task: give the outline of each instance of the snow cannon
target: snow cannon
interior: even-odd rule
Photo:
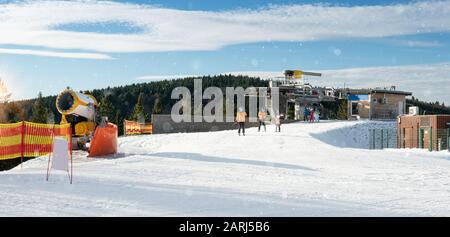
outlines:
[[[113,155],[113,154],[117,153],[117,143],[118,131],[117,126],[111,123],[107,122],[107,118],[102,118],[101,124],[96,113],[98,104],[96,98],[91,95],[73,91],[69,87],[59,94],[56,100],[56,105],[57,109],[62,115],[61,124],[65,124],[70,123],[73,129],[72,138],[73,149],[89,150],[89,157]],[[89,142],[89,149],[86,147]],[[100,122],[100,126],[96,125]]]
[[[72,123],[74,130],[74,136],[88,136],[94,132],[95,126],[95,119],[96,107],[98,104],[95,98],[91,95],[79,93],[72,90],[68,88],[59,94],[56,100],[56,105],[57,109],[62,115],[61,124]]]

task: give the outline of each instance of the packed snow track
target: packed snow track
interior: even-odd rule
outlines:
[[[304,123],[282,124],[280,133],[274,133],[274,126],[267,126],[267,132],[258,133],[256,128],[247,129],[246,137],[238,135],[236,130],[204,133],[172,134],[126,137],[119,139],[119,153],[117,157],[89,159],[82,153],[75,153],[74,164],[74,184],[69,184],[67,174],[62,171],[52,171],[49,182],[45,181],[47,157],[41,157],[27,162],[9,171],[0,172],[0,216],[450,216],[450,152],[428,152],[414,149],[404,150],[366,150],[359,147],[341,147],[332,139],[347,139],[355,141],[354,136],[336,134],[339,128],[356,126],[360,128],[377,126],[376,122],[325,122],[312,124]]]

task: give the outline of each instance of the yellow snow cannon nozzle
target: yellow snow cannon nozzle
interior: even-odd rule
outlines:
[[[98,105],[97,100],[91,95],[75,92],[70,89],[66,89],[57,96],[56,103],[57,110],[63,115],[62,122],[67,122],[64,116],[73,114],[87,118],[89,120],[93,120],[95,116],[95,109],[94,107]]]

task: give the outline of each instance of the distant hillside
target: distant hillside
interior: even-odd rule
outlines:
[[[149,121],[156,100],[159,96],[161,103],[161,113],[170,113],[172,107],[176,100],[171,100],[171,93],[174,88],[184,86],[193,91],[194,77],[181,79],[158,81],[146,83],[133,84],[131,85],[93,90],[86,92],[95,96],[99,102],[106,96],[108,96],[108,101],[112,106],[111,110],[112,118],[109,120],[118,124],[121,135],[123,130],[121,126],[124,119],[130,119],[135,105],[140,94],[143,94],[144,116]],[[245,88],[253,86],[255,87],[268,86],[268,81],[253,77],[235,75],[220,75],[216,76],[202,76],[203,88],[213,86],[221,88],[230,87],[236,87],[240,86]],[[11,122],[25,120],[31,121],[32,108],[35,99],[30,100],[18,101],[6,105],[0,103],[0,123]],[[413,98],[407,100],[407,106],[418,106],[420,109],[420,114],[450,114],[450,108],[438,102],[426,102]],[[56,96],[48,96],[43,98],[44,104],[49,110],[56,123],[60,122],[61,116],[56,109],[55,103],[56,101]],[[11,114],[5,111],[13,111]],[[331,108],[333,111],[337,108]]]
[[[178,101],[171,99],[171,93],[174,88],[182,86],[187,87],[192,92],[195,78],[183,78],[185,79],[168,80],[145,83],[134,84],[125,86],[115,87],[110,87],[102,89],[96,89],[92,91],[84,91],[93,95],[100,102],[106,95],[112,106],[112,114],[117,115],[109,120],[121,126],[124,119],[129,119],[136,103],[139,95],[143,94],[144,113],[148,121],[153,108],[156,98],[159,97],[161,102],[161,113],[170,113],[172,105]],[[246,76],[218,75],[216,76],[204,76],[201,78],[203,83],[203,88],[214,86],[224,89],[226,87],[241,87],[246,88],[251,86],[256,87],[268,86],[267,81]],[[3,112],[0,118],[0,122],[11,122],[23,120],[31,120],[32,109],[35,99],[30,100],[17,101],[7,106],[0,104],[0,111],[4,111],[12,108],[15,112],[12,117],[8,117],[8,113]],[[61,116],[56,109],[55,103],[56,101],[56,96],[48,96],[43,98],[46,107],[53,113],[56,123],[60,123]],[[122,128],[120,127],[120,134],[122,134]]]

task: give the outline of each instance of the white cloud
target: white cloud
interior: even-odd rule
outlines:
[[[443,46],[443,44],[436,41],[407,41],[404,43],[410,47],[439,47]]]
[[[110,60],[115,59],[105,54],[93,53],[80,53],[58,52],[54,51],[38,50],[20,49],[0,48],[0,54],[6,54],[27,55],[39,56],[50,57],[68,58],[85,59],[91,59]]]
[[[322,73],[322,77],[309,77],[308,80],[312,85],[319,86],[331,86],[336,88],[345,86],[355,88],[368,88],[396,86],[397,90],[411,91],[414,96],[422,100],[434,102],[435,101],[441,101],[448,105],[450,104],[450,62],[448,63],[421,65],[378,67],[356,68],[329,70],[313,70]],[[260,77],[264,79],[284,76],[282,71],[277,72],[267,71],[252,71],[248,72],[228,72],[224,74],[240,75],[244,75],[256,77]]]
[[[450,63],[443,63],[441,64],[419,65],[403,66],[381,67],[358,68],[338,70],[328,70],[322,71],[323,75],[323,79],[320,84],[323,85],[329,83],[336,87],[342,87],[344,82],[347,86],[356,87],[385,87],[396,86],[398,90],[412,91],[414,96],[420,99],[430,101],[443,101],[447,104],[450,104],[450,75]]]
[[[380,6],[358,6],[352,7],[320,5],[303,5],[273,6],[261,9],[225,11],[217,12],[174,10],[154,6],[102,1],[31,1],[16,3],[0,4],[0,44],[8,44],[45,47],[59,49],[76,49],[109,53],[126,52],[142,52],[196,50],[213,50],[228,45],[268,41],[308,41],[332,38],[365,37],[379,37],[436,32],[450,32],[450,0]],[[67,24],[102,23],[122,22],[142,29],[142,33],[111,33],[63,31],[59,26]]]
[[[389,39],[385,39],[384,42],[388,43],[388,44],[404,46],[413,47],[429,48],[430,47],[434,48],[436,47],[440,47],[444,46],[444,44],[437,41],[429,41],[411,40],[407,40]]]

